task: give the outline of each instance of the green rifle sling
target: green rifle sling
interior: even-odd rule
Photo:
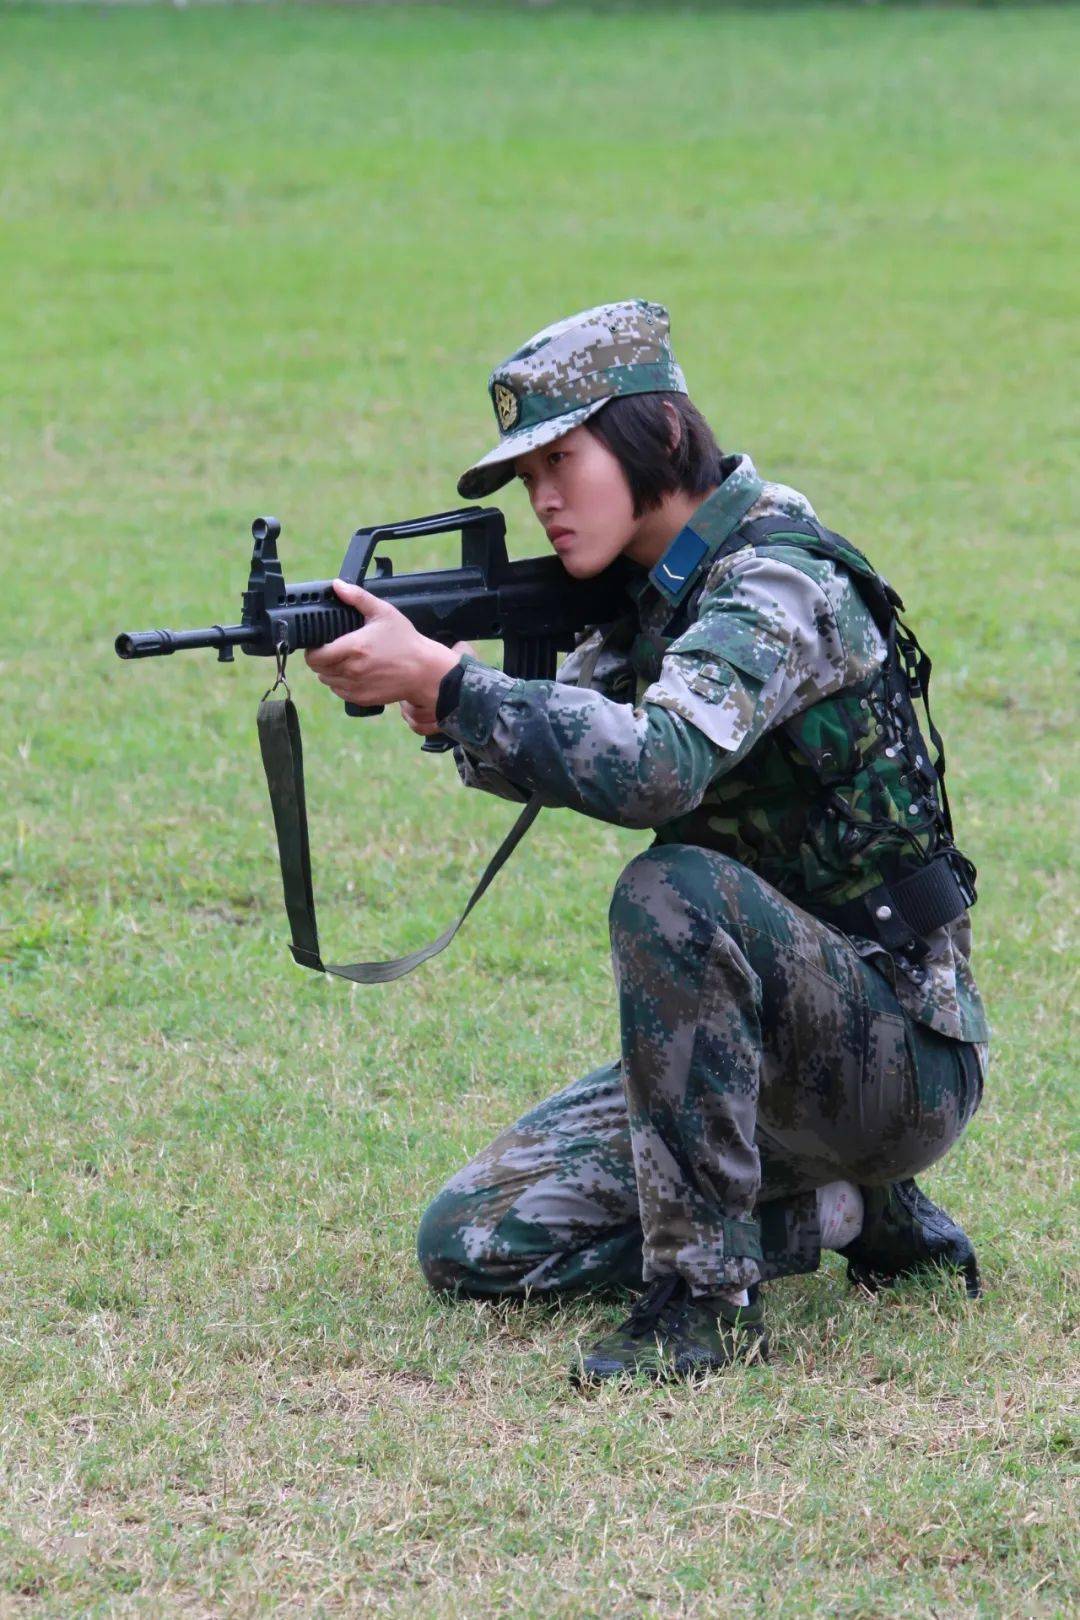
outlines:
[[[311,869],[299,716],[290,698],[282,701],[262,700],[257,717],[261,752],[275,823],[285,902],[292,934],[291,951],[297,964],[363,984],[385,983],[401,977],[445,949],[535,819],[542,806],[540,795],[534,793],[488,864],[460,916],[440,936],[414,952],[389,960],[336,965],[324,963],[320,954]]]

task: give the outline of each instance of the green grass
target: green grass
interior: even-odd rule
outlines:
[[[1076,1572],[1069,1330],[1071,1087],[1069,858],[1075,833],[1075,759],[1069,755],[1076,512],[1069,364],[1075,360],[1075,11],[513,9],[0,11],[0,510],[3,551],[3,1158],[0,1164],[0,1614],[56,1614],[990,1615],[1066,1614]],[[614,1315],[615,1306],[451,1308],[428,1298],[411,1256],[418,1213],[444,1177],[523,1107],[618,1049],[605,923],[608,893],[643,836],[548,812],[446,956],[397,986],[355,991],[291,967],[253,724],[263,669],[196,659],[121,666],[110,650],[117,629],[232,617],[244,579],[250,517],[277,511],[291,577],[332,573],[354,524],[453,505],[455,476],[491,438],[487,369],[540,324],[601,299],[642,294],[668,302],[689,386],[725,443],[802,489],[898,583],[930,648],[963,841],[982,868],[977,964],[997,1034],[992,1085],[970,1133],[925,1183],[973,1232],[990,1282],[980,1305],[912,1285],[874,1302],[848,1292],[839,1266],[769,1289],[775,1361],[693,1390],[576,1396],[562,1376],[571,1343]],[[452,916],[513,812],[460,786],[396,719],[353,724],[311,679],[301,680],[317,879],[331,954],[415,947]],[[504,499],[517,556],[540,549],[520,490]],[[451,548],[432,542],[415,560],[450,564]]]

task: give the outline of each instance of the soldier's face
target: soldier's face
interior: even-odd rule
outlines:
[[[636,537],[640,521],[634,517],[632,494],[618,460],[606,446],[582,425],[547,445],[516,458],[515,470],[525,487],[537,517],[567,572],[578,579],[597,575],[632,544]]]

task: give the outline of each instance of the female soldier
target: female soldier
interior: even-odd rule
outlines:
[[[450,651],[419,635],[398,611],[356,587],[338,586],[366,625],[307,659],[336,695],[365,705],[398,700],[414,731],[448,733],[465,784],[653,831],[656,839],[618,878],[609,922],[621,1021],[621,1058],[563,1089],[512,1126],[442,1189],[420,1224],[419,1260],[432,1287],[485,1297],[619,1284],[645,1289],[624,1323],[575,1362],[576,1377],[687,1375],[767,1352],[758,1281],[817,1268],[823,1245],[847,1255],[851,1277],[874,1287],[928,1263],[962,1268],[973,1296],[979,1279],[970,1241],[909,1179],[942,1156],[965,1128],[981,1097],[988,1029],[969,965],[973,869],[955,847],[940,774],[922,737],[911,697],[924,691],[930,663],[895,616],[899,598],[854,547],[820,525],[803,495],[759,477],[748,455],[725,455],[687,395],[662,306],[638,300],[596,307],[542,330],[491,374],[500,442],[459,480],[462,497],[484,497],[517,474],[566,572],[583,579],[627,558],[633,612],[584,636],[553,682],[517,680],[483,664],[463,643]]]

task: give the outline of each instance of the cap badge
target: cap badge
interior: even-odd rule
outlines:
[[[508,432],[516,423],[519,413],[519,401],[513,391],[502,382],[495,382],[493,390],[493,397],[500,429],[504,433]]]

